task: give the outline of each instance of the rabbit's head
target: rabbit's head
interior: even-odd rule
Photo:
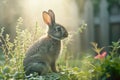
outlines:
[[[61,25],[56,23],[55,20],[55,15],[53,11],[52,10],[48,10],[48,12],[44,11],[43,14],[43,18],[44,22],[48,25],[49,29],[48,30],[48,37],[49,35],[52,39],[53,38],[57,40],[60,40],[66,38],[68,35],[68,33],[66,29]]]

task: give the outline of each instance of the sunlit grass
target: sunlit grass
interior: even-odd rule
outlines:
[[[5,61],[4,56],[1,48],[0,50],[0,65],[3,65],[4,59]]]
[[[118,77],[119,79],[120,73],[120,57],[118,53],[118,49],[120,48],[120,41],[116,42],[113,42],[113,45],[109,47],[111,47],[111,51],[106,53],[108,54],[102,57],[104,58],[101,59],[97,58],[96,60],[94,57],[93,52],[89,51],[89,53],[85,53],[75,56],[74,57],[75,53],[70,53],[70,52],[67,46],[71,41],[72,37],[70,37],[64,41],[62,53],[59,57],[58,61],[57,62],[57,69],[60,71],[57,73],[49,73],[40,77],[37,73],[26,76],[25,75],[23,68],[23,59],[25,55],[26,51],[30,45],[34,43],[42,34],[43,33],[37,23],[32,31],[25,29],[24,30],[20,29],[20,26],[22,26],[23,20],[22,18],[19,18],[17,23],[16,30],[16,36],[13,42],[10,41],[10,36],[11,35],[7,34],[4,36],[3,37],[4,28],[1,29],[2,31],[0,35],[2,43],[3,43],[0,50],[0,55],[3,55],[1,56],[0,57],[0,79],[6,80],[13,79],[27,79],[29,76],[29,79],[36,80],[58,80],[58,79],[61,80],[100,80],[104,79],[105,80],[110,78],[117,80]],[[100,54],[103,49],[104,48],[99,48],[97,43],[93,43],[93,50],[97,53],[95,54]],[[112,74],[113,73],[115,74]]]
[[[5,37],[3,36],[4,28],[2,28],[1,36],[2,40],[1,40],[3,44],[2,43],[1,50],[2,48],[1,55],[3,55],[3,60],[2,64],[0,68],[1,70],[0,75],[0,79],[19,79],[26,78],[24,74],[23,65],[22,66],[23,62],[23,59],[27,49],[30,45],[34,43],[34,41],[35,41],[42,35],[44,31],[42,31],[42,28],[41,30],[37,23],[36,24],[34,27],[35,28],[31,31],[26,30],[28,29],[23,30],[19,27],[21,27],[23,23],[23,19],[20,17],[18,20],[16,28],[16,36],[13,42],[10,41],[10,35],[8,34],[5,35]],[[75,75],[74,74],[74,69],[75,71],[74,67],[76,67],[76,69],[81,66],[81,63],[79,64],[80,61],[79,58],[73,59],[75,58],[71,57],[67,49],[67,45],[69,42],[71,38],[69,38],[65,41],[64,42],[62,54],[58,61],[58,65],[57,66],[60,72],[64,72],[63,73],[59,73],[57,74],[53,73],[46,75],[50,77],[53,79],[55,78],[51,76],[54,76],[58,78],[59,77],[63,78],[66,80],[66,78],[69,79],[72,78],[72,77],[77,79],[77,77],[75,77],[79,75]],[[71,77],[67,74],[72,74],[73,76]],[[73,70],[73,73],[71,73],[70,69]],[[65,79],[64,76],[66,77]],[[33,75],[32,77],[34,77]],[[75,72],[76,74],[76,71]]]

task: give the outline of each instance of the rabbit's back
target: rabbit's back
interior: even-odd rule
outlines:
[[[50,63],[55,60],[56,60],[60,52],[61,44],[61,42],[57,40],[53,39],[49,37],[45,37],[43,38],[42,38],[34,43],[28,50],[26,54],[25,61],[24,59],[24,64],[29,63],[29,61],[32,62],[39,61],[43,61],[50,62]]]

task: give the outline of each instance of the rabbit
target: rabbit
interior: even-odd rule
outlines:
[[[61,25],[56,23],[55,20],[55,15],[54,13],[50,8],[47,13],[47,11],[43,11],[42,15],[43,19],[44,22],[48,25],[48,29],[47,34],[48,35],[44,36],[38,40],[29,48],[28,49],[25,55],[25,57],[23,61],[24,70],[26,75],[28,75],[35,72],[39,74],[40,75],[42,75],[47,74],[47,73],[52,71],[53,72],[58,72],[56,68],[56,61],[59,56],[61,49],[61,40],[68,37],[68,33],[66,29]]]

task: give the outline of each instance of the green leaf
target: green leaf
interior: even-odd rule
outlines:
[[[11,67],[5,66],[2,71],[3,74],[10,73],[10,68]]]

